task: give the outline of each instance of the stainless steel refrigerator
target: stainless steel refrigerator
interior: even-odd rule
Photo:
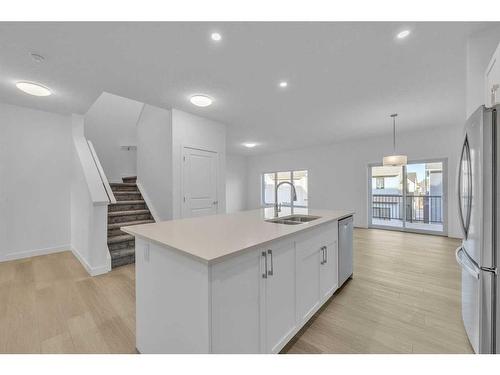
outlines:
[[[499,254],[498,245],[500,230],[500,195],[499,158],[500,132],[498,128],[498,114],[500,106],[489,109],[479,107],[466,122],[458,170],[458,185],[459,218],[463,233],[463,242],[456,252],[456,258],[462,270],[462,317],[469,340],[476,353],[500,353],[500,337],[499,333],[500,319],[500,286],[498,282],[497,265]]]

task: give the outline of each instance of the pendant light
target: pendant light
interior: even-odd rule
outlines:
[[[397,155],[396,152],[396,143],[395,126],[395,122],[396,118],[398,115],[396,112],[395,114],[391,114],[390,116],[393,120],[393,155],[391,155],[383,157],[383,165],[386,166],[403,166],[407,164],[407,156],[405,155]]]

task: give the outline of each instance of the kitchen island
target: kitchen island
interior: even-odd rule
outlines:
[[[278,353],[310,318],[332,295],[339,286],[338,220],[353,216],[353,211],[293,209],[284,208],[276,221],[273,207],[230,214],[168,221],[121,228],[136,237],[136,348],[141,353]]]

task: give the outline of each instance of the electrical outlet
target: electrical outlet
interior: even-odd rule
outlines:
[[[150,248],[149,244],[146,244],[144,247],[144,260],[145,262],[149,262],[150,258]]]

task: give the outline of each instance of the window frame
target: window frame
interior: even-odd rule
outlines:
[[[285,170],[273,171],[265,172],[261,173],[261,207],[273,207],[276,203],[266,203],[265,198],[265,187],[266,189],[265,180],[265,175],[274,174],[274,189],[273,193],[275,192],[277,185],[277,179],[278,173],[290,173],[290,182],[294,185],[294,172],[306,171],[307,175],[307,187],[309,187],[309,169],[295,169],[293,170]],[[299,205],[295,204],[292,198],[292,189],[290,189],[290,202],[282,202],[282,206],[286,207],[297,208],[308,208],[309,194],[307,190],[307,205]]]

